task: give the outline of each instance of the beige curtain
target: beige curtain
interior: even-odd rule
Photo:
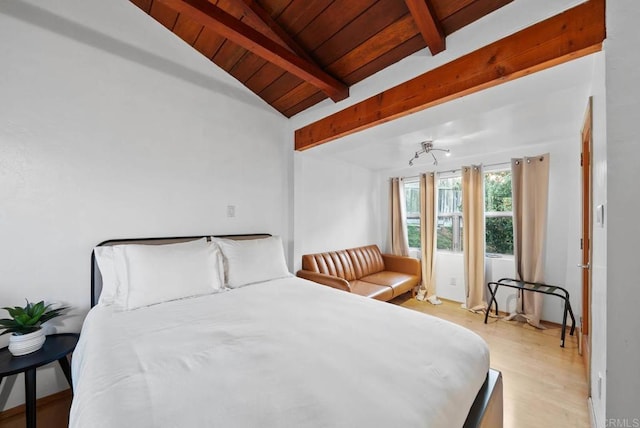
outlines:
[[[514,256],[517,279],[534,282],[544,282],[544,269],[549,177],[549,153],[539,156],[520,159],[512,159],[511,163],[512,177],[512,193],[514,240]],[[522,318],[532,325],[539,328],[544,295],[540,293],[524,292],[519,297],[516,312],[510,315],[507,319]]]
[[[409,256],[409,251],[407,239],[406,209],[404,183],[402,178],[392,178],[391,183],[391,213],[390,218],[392,253],[396,255]]]
[[[466,308],[473,311],[485,310],[487,306],[485,295],[485,232],[483,175],[482,166],[464,166],[462,170],[462,193],[463,201],[462,205],[463,213],[463,248],[465,271],[466,301]]]
[[[420,222],[422,283],[417,296],[418,300],[426,300],[433,304],[441,304],[435,293],[436,229],[436,196],[435,173],[428,173],[420,175]]]

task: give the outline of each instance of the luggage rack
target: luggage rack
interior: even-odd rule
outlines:
[[[565,346],[565,335],[567,318],[567,314],[570,315],[572,323],[570,335],[573,336],[575,329],[575,318],[570,303],[568,291],[562,287],[548,284],[524,281],[508,278],[503,278],[496,282],[491,282],[487,283],[487,287],[491,296],[487,310],[485,314],[485,318],[484,322],[486,325],[492,304],[495,304],[495,312],[498,316],[498,305],[496,295],[499,285],[516,289],[520,292],[525,291],[535,292],[560,297],[564,302],[564,306],[561,337],[561,347]],[[524,302],[522,298],[522,306]]]

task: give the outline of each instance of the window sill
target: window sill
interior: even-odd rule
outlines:
[[[513,260],[514,258],[514,256],[509,254],[503,254],[491,253],[487,253],[486,255],[485,253],[485,258],[496,259],[502,259]]]

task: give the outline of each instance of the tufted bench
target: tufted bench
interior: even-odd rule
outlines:
[[[399,295],[412,290],[420,284],[421,276],[420,263],[418,259],[381,253],[377,245],[371,245],[362,247],[315,254],[302,255],[302,269],[297,272],[297,276],[335,288],[372,298],[387,301]]]

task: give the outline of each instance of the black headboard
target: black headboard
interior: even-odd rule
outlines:
[[[205,235],[199,236],[177,237],[138,238],[108,240],[100,243],[96,246],[109,246],[127,244],[159,245],[192,241],[197,239],[214,237],[238,240],[257,239],[270,237],[270,234],[247,234],[225,235]],[[93,250],[91,256],[91,307],[94,307],[98,302],[102,288],[102,277],[98,266],[96,262]]]

